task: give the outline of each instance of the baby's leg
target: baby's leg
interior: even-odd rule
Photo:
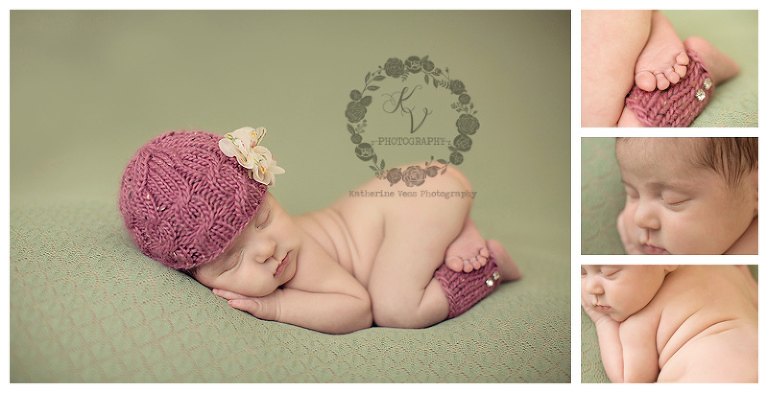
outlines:
[[[371,297],[374,321],[379,326],[410,328],[420,328],[433,325],[446,319],[449,311],[449,302],[440,284],[434,277],[436,270],[444,264],[446,250],[461,232],[471,207],[471,198],[456,198],[442,199],[413,197],[405,199],[392,198],[384,208],[384,237],[373,264],[367,288]],[[428,191],[466,191],[470,189],[468,181],[455,169],[449,168],[448,172],[437,177],[428,179],[431,183],[420,186]]]
[[[622,111],[621,116],[617,124],[617,127],[646,127],[637,117],[632,110],[625,106]]]
[[[492,240],[488,240],[487,246],[499,269],[501,276],[501,281],[512,281],[520,279],[522,276],[522,272],[502,245],[498,241]]]
[[[681,78],[685,76],[689,60],[682,42],[668,19],[660,11],[653,11],[652,15],[650,35],[648,41],[639,56],[635,68],[635,82],[638,87],[647,91],[652,91],[657,88],[663,90],[667,88],[672,84],[679,82]]]
[[[489,256],[485,241],[473,221],[467,216],[461,231],[457,237],[448,247],[445,254],[445,264],[452,270],[459,272],[468,272],[479,269],[486,264],[487,259]]]
[[[406,328],[420,328],[433,325],[446,319],[449,311],[449,303],[438,281],[433,276],[438,267],[444,264],[445,249],[460,231],[463,218],[457,218],[451,222],[451,213],[441,219],[430,220],[423,214],[405,214],[407,209],[403,209],[402,217],[395,209],[385,220],[385,230],[384,239],[374,262],[367,288],[371,297],[374,322],[379,326]]]
[[[581,85],[582,95],[582,127],[613,127],[617,125],[623,109],[625,97],[634,84],[635,65],[639,56],[649,37],[651,24],[651,11],[604,11],[584,10],[582,14],[582,81]]]
[[[711,76],[715,85],[723,83],[739,74],[740,69],[739,65],[732,59],[717,49],[709,42],[703,38],[694,36],[686,39],[684,43],[685,48],[695,53],[700,57],[703,64]]]

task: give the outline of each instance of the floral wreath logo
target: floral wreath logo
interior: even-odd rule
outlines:
[[[354,89],[350,93],[351,100],[348,104],[345,113],[348,122],[347,129],[355,146],[355,154],[361,161],[374,163],[368,166],[375,172],[377,178],[389,180],[391,186],[402,180],[409,187],[422,185],[428,177],[434,177],[445,172],[450,164],[457,166],[464,162],[464,154],[470,150],[473,142],[470,136],[474,135],[480,127],[474,106],[464,84],[461,80],[450,78],[449,69],[445,67],[445,72],[431,61],[428,56],[422,57],[412,56],[403,61],[398,58],[389,58],[383,66],[379,66],[377,71],[367,73],[363,90]],[[446,89],[453,95],[458,96],[457,101],[451,104],[451,108],[460,114],[455,124],[458,134],[448,146],[448,159],[441,158],[435,161],[443,166],[433,165],[434,155],[423,167],[416,165],[410,166],[403,171],[399,168],[387,169],[384,158],[378,157],[372,145],[364,141],[362,135],[367,125],[366,114],[373,100],[372,96],[364,93],[378,90],[380,86],[374,83],[383,81],[388,78],[399,79],[404,83],[411,76],[415,77],[423,73],[425,83],[437,89],[441,88]],[[412,123],[411,132],[415,131]]]

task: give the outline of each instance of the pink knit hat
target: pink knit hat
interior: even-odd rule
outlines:
[[[123,174],[118,204],[126,226],[138,248],[146,255],[169,267],[179,270],[187,270],[215,259],[255,215],[267,191],[267,183],[256,181],[249,169],[239,163],[237,158],[228,157],[220,146],[221,136],[203,132],[172,131],[163,134],[143,146],[130,161]]]

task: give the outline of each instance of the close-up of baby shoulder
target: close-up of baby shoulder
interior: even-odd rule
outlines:
[[[581,292],[582,382],[645,383],[654,382],[725,383],[758,382],[758,268],[754,265],[581,265]]]

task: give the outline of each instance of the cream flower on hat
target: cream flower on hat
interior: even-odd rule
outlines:
[[[258,145],[266,134],[266,130],[263,126],[256,129],[249,127],[244,127],[229,133],[225,134],[225,137],[219,141],[219,147],[226,156],[231,157],[235,157],[240,165],[248,169],[251,178],[263,184],[270,186],[274,185],[275,179],[275,175],[285,173],[285,170],[277,165],[270,151],[265,147]]]

